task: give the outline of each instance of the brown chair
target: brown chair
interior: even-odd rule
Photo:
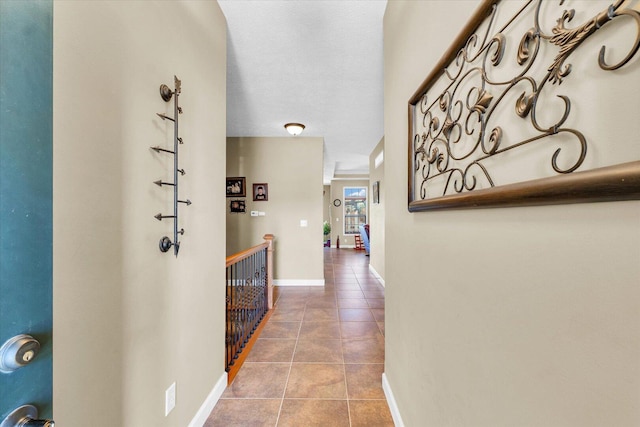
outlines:
[[[360,235],[354,235],[355,243],[355,250],[363,250],[365,249]]]

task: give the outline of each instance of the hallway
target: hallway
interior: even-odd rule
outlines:
[[[276,287],[276,301],[273,314],[231,386],[227,388],[206,422],[206,427],[239,426],[329,426],[333,427],[380,426],[394,426],[381,385],[381,378],[384,368],[384,289],[369,270],[369,259],[361,250],[324,248],[325,287]]]

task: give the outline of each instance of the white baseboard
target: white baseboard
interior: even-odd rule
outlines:
[[[273,282],[275,286],[284,286],[282,287],[289,286],[325,286],[325,279],[319,280],[274,280]]]
[[[216,404],[226,389],[228,379],[225,371],[215,385],[194,417],[189,424],[189,427],[202,427],[205,423]]]
[[[383,287],[386,287],[384,279],[381,277],[371,264],[369,264],[369,269],[373,275],[377,278]]]
[[[404,427],[404,425],[389,383],[386,376],[386,373],[382,373],[382,387],[390,410],[395,426],[396,427]]]

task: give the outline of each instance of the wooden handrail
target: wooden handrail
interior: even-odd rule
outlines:
[[[260,251],[269,247],[270,243],[271,242],[267,241],[263,243],[250,248],[227,257],[226,260],[226,267],[236,263]]]
[[[274,234],[265,234],[263,238],[265,242],[245,250],[232,255],[226,258],[226,268],[245,259],[254,254],[266,248],[268,252],[267,260],[268,282],[268,308],[273,309],[273,246]]]

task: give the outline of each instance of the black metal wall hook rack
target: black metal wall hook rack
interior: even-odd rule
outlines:
[[[179,181],[178,177],[186,174],[185,169],[180,169],[178,161],[178,148],[184,141],[179,135],[179,115],[183,112],[178,99],[181,92],[181,81],[174,75],[175,87],[173,91],[165,84],[160,85],[160,95],[165,102],[169,102],[174,96],[174,116],[170,117],[162,113],[155,113],[164,120],[168,120],[174,123],[174,147],[173,151],[156,146],[150,148],[157,153],[166,153],[174,155],[174,161],[173,174],[174,178],[173,182],[167,182],[159,180],[152,182],[160,187],[167,186],[172,186],[174,195],[174,204],[173,215],[164,215],[159,213],[153,217],[160,221],[167,219],[173,219],[174,227],[174,237],[172,242],[170,238],[166,236],[162,237],[159,242],[159,248],[161,252],[167,252],[173,245],[176,258],[180,247],[178,235],[184,235],[184,228],[178,229],[178,223],[179,215],[178,204],[182,203],[188,206],[192,203],[189,199],[183,200],[179,200]]]

